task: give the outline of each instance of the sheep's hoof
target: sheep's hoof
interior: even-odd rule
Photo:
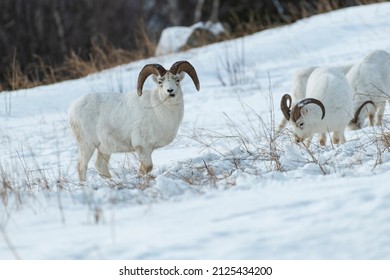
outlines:
[[[100,176],[104,178],[108,179],[112,178],[111,174],[109,173],[99,173]]]
[[[139,172],[142,175],[146,175],[152,171],[153,167],[152,165],[145,165],[141,164]]]
[[[153,175],[149,173],[148,174],[144,174],[143,177],[144,179],[149,180],[155,180],[156,176]]]

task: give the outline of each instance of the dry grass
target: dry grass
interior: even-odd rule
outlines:
[[[383,145],[388,152],[390,152],[390,129],[385,127],[382,131],[381,136],[380,134],[380,139]]]
[[[381,139],[383,143],[390,153],[390,132],[388,132],[383,134],[382,133]]]
[[[0,86],[0,91],[7,90],[14,90],[34,87],[39,85],[50,84],[70,79],[78,78],[109,68],[122,64],[152,56],[154,53],[156,45],[149,37],[144,22],[140,21],[137,28],[138,32],[136,42],[137,48],[133,50],[125,50],[114,46],[105,39],[100,37],[91,44],[90,52],[87,58],[83,58],[76,51],[72,51],[65,57],[62,65],[56,66],[44,62],[40,57],[36,57],[35,61],[26,67],[22,67],[18,62],[16,50],[14,53],[12,64],[8,66],[7,70],[3,72],[4,77],[4,81]],[[232,22],[236,22],[233,32],[226,39],[231,39],[254,33],[269,28],[293,22],[301,18],[327,12],[345,7],[345,4],[335,0],[322,0],[313,3],[304,1],[299,5],[290,5],[285,9],[284,13],[271,17],[270,15],[261,16],[254,13],[248,15],[248,19],[244,21],[240,19],[237,15],[232,14]],[[384,1],[378,0],[361,0],[352,2],[352,5],[368,4]]]
[[[91,47],[89,55],[86,59],[74,51],[71,51],[67,57],[65,57],[63,64],[59,66],[54,66],[44,62],[40,57],[35,56],[35,62],[28,65],[24,71],[23,70],[17,59],[17,53],[15,50],[12,64],[8,68],[4,75],[5,82],[0,85],[0,90],[15,90],[34,87],[82,77],[113,67],[148,57],[154,54],[155,46],[150,39],[144,29],[140,30],[138,36],[138,43],[141,47],[136,50],[125,50],[114,46],[104,38],[91,42]]]

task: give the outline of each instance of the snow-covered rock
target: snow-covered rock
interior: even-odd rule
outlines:
[[[163,55],[177,52],[190,47],[198,47],[206,44],[215,42],[221,40],[223,36],[226,36],[227,32],[223,25],[219,22],[215,23],[210,21],[206,22],[199,22],[189,27],[178,26],[174,27],[170,27],[163,30],[160,37],[156,50],[155,55]]]

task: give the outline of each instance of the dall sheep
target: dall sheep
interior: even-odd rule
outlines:
[[[186,73],[190,76],[198,92],[200,88],[198,76],[193,66],[188,61],[178,61],[167,70],[159,64],[149,64],[143,67],[139,74],[137,88],[138,95],[134,93],[120,94],[94,93],[86,95],[80,98],[71,106],[69,116],[71,126],[79,148],[78,167],[79,181],[85,181],[88,164],[95,150],[97,150],[96,168],[101,176],[111,178],[108,166],[111,154],[121,152],[131,152],[135,151],[138,155],[141,163],[139,170],[141,174],[149,173],[153,167],[151,154],[154,150],[167,145],[172,142],[176,135],[184,113],[183,93],[180,84]],[[143,90],[144,81],[151,75],[158,87],[153,90]]]
[[[314,70],[318,68],[318,66],[311,66],[313,67],[309,67],[301,69],[294,73],[292,81],[292,101],[293,103],[300,100],[304,99],[306,96],[306,90],[308,81],[310,76],[313,72]],[[343,65],[337,66],[345,75],[348,73],[353,66],[353,64],[347,64]],[[284,129],[287,123],[288,122],[286,118],[283,118],[280,124],[279,123],[278,133],[283,129]]]
[[[320,133],[319,141],[320,145],[326,145],[326,133],[333,132],[333,144],[341,144],[345,142],[344,131],[352,115],[352,92],[344,74],[339,68],[331,67],[318,67],[312,73],[308,79],[305,98],[304,98],[292,106],[292,99],[290,95],[286,94],[282,97],[280,105],[281,110],[286,120],[292,123],[294,135],[297,143],[307,139],[309,145],[312,138],[315,133]]]
[[[375,113],[377,113],[376,125],[381,126],[386,103],[387,100],[390,100],[390,53],[382,50],[377,50],[368,54],[361,62],[356,64],[347,75],[348,82],[352,88],[354,96],[354,114],[352,119],[349,124],[349,128],[354,130],[362,128],[362,127],[367,116],[368,116],[370,126],[374,126],[374,121]]]

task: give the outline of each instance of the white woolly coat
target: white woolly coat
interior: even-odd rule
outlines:
[[[173,99],[169,99],[163,102],[158,94],[158,90],[144,90],[143,95],[139,97],[136,92],[125,94],[109,93],[89,94],[77,99],[70,109],[70,122],[79,143],[92,143],[101,153],[110,154],[120,152],[129,152],[133,151],[138,147],[148,148],[152,150],[169,144],[175,137],[184,113],[184,107],[181,89],[178,89],[177,96]]]
[[[302,113],[301,120],[298,118],[297,125],[301,121],[305,122],[303,131],[298,125],[294,126],[294,133],[300,137],[305,138],[309,138],[315,133],[325,133],[331,131],[344,131],[353,114],[352,97],[352,92],[344,74],[340,69],[333,67],[319,67],[311,74],[307,85],[306,98],[314,98],[320,100],[323,104],[325,108],[325,116],[321,120],[322,114],[321,108],[315,104],[308,104],[306,105],[308,112],[307,114]]]

